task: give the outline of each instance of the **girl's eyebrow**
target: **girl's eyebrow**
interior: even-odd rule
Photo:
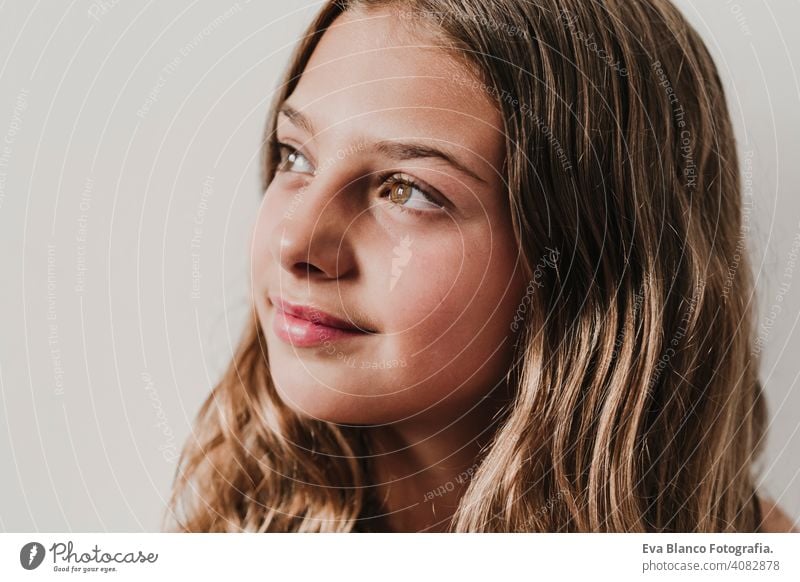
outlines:
[[[479,176],[465,165],[461,163],[454,157],[441,149],[415,142],[381,141],[375,145],[376,150],[388,157],[400,160],[406,160],[424,158],[431,158],[440,159],[462,172],[482,183],[487,183],[484,179]]]
[[[284,103],[278,112],[285,115],[292,123],[312,136],[316,134],[314,127],[310,119],[304,114],[287,103]]]
[[[480,182],[486,184],[486,181],[464,164],[460,162],[451,154],[432,146],[416,142],[405,142],[384,140],[376,143],[374,146],[377,151],[386,156],[398,160],[406,160],[426,158],[440,159],[467,175]],[[287,103],[284,103],[278,112],[283,114],[296,126],[312,136],[316,135],[314,126],[310,118]]]

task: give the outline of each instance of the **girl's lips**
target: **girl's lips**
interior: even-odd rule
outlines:
[[[368,335],[367,333],[356,328],[351,325],[311,308],[296,306],[277,300],[271,300],[275,310],[273,320],[273,330],[279,338],[296,347],[311,347],[321,345],[329,341],[333,341]],[[334,323],[343,327],[335,327],[328,323]],[[350,329],[344,329],[346,325]]]

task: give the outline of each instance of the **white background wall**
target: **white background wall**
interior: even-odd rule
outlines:
[[[237,2],[11,1],[0,4],[0,476],[0,531],[156,531],[175,468],[175,456],[204,397],[230,357],[247,310],[248,235],[259,202],[258,155],[267,104],[292,45],[318,3]],[[762,375],[772,409],[771,437],[763,465],[766,489],[793,515],[800,516],[799,352],[800,274],[790,263],[800,232],[800,80],[800,48],[794,28],[800,19],[800,3],[787,0],[681,0],[677,2],[706,39],[726,81],[743,157],[752,151],[753,196],[752,241],[766,342]],[[775,304],[782,312],[770,319]]]

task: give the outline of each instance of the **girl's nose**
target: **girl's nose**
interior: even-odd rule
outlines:
[[[355,269],[354,247],[352,242],[354,214],[350,211],[346,200],[347,192],[336,185],[334,176],[318,176],[294,197],[291,211],[285,212],[283,218],[275,224],[270,241],[272,252],[284,271],[299,278],[338,279],[345,277]]]

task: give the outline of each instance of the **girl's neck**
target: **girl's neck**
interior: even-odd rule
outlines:
[[[500,412],[507,401],[503,390],[503,398],[486,398],[472,410],[444,423],[436,423],[406,422],[367,429],[373,455],[370,459],[370,478],[381,516],[373,522],[372,529],[397,532],[447,531],[461,499],[477,469],[485,446],[489,444],[499,424]]]

